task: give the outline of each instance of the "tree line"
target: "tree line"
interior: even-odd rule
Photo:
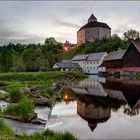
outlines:
[[[23,45],[19,43],[17,44],[10,43],[7,45],[0,46],[0,72],[10,72],[31,71],[44,71],[51,70],[53,64],[64,59],[71,59],[74,55],[79,54],[84,54],[88,53],[101,52],[105,51],[109,53],[109,52],[121,49],[126,49],[131,41],[135,40],[136,41],[140,41],[140,35],[138,31],[132,30],[127,30],[129,31],[125,32],[123,38],[118,37],[118,35],[113,35],[109,38],[104,38],[100,40],[95,40],[95,42],[88,42],[84,44],[81,44],[78,48],[74,49],[69,52],[64,52],[63,49],[63,45],[61,42],[57,42],[54,38],[47,38],[43,44],[33,44]]]
[[[53,38],[47,38],[44,43],[43,45],[39,44],[33,44],[23,45],[18,43],[18,44],[9,43],[8,45],[4,45],[0,47],[0,72],[11,72],[28,71],[46,71],[50,69],[55,62],[57,62],[57,59],[54,54],[62,53],[63,49],[62,43],[58,42]]]

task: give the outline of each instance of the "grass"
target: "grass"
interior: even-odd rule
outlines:
[[[18,89],[20,88],[14,88],[9,91],[9,96],[10,102],[17,103],[18,102],[23,98],[23,94],[22,94],[21,90]]]
[[[10,126],[1,119],[0,120],[0,140],[10,139],[14,139],[15,137],[14,131],[13,131],[11,127],[10,129]]]
[[[58,134],[58,132],[54,132],[51,130],[48,129],[46,130],[45,131],[41,133],[37,132],[32,135],[28,136],[25,134],[19,138],[23,138],[21,139],[25,140],[35,139],[40,140],[76,140],[76,137],[75,137],[71,134],[68,132],[63,133],[59,132]]]
[[[7,108],[3,111],[3,114],[8,115],[19,117],[22,121],[27,121],[29,116],[29,113],[33,112],[34,107],[33,102],[29,99],[25,97],[18,102],[20,103],[14,104],[10,104],[12,103],[8,104]]]
[[[77,78],[84,77],[84,74],[80,73],[82,72],[76,71],[66,71],[68,72],[64,71],[63,72],[59,71],[49,71],[47,72],[27,72],[11,73],[0,73],[0,77],[1,81],[36,81],[45,80],[49,80],[58,78],[62,76],[73,75]],[[5,84],[7,84],[6,82]]]
[[[0,120],[0,140],[10,139],[15,140],[29,140],[33,139],[38,140],[76,140],[77,138],[73,136],[73,135],[68,132],[62,133],[54,132],[51,130],[47,129],[44,131],[40,133],[38,132],[36,132],[30,135],[22,134],[18,136],[16,136],[15,131],[5,122],[1,119]]]

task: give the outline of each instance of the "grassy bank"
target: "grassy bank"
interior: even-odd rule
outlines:
[[[48,86],[49,83],[64,76],[66,77],[68,75],[72,75],[76,78],[84,78],[85,76],[84,74],[78,71],[67,71],[69,72],[63,71],[64,72],[58,71],[49,71],[47,72],[27,72],[11,73],[0,73],[0,88],[6,90],[6,88],[19,87],[36,86],[34,87],[38,86],[43,88],[44,87]]]
[[[31,135],[22,134],[18,136],[16,134],[14,130],[6,123],[1,119],[0,120],[0,139],[3,140],[7,139],[20,140],[20,139],[23,140],[29,140],[33,139],[40,140],[76,140],[76,138],[71,134],[67,132],[63,133],[60,133],[54,132],[50,130],[48,130],[48,129],[42,132],[41,133],[37,132]]]
[[[64,71],[50,71],[46,72],[27,72],[11,73],[0,73],[0,80],[5,81],[34,81],[47,80],[59,78],[59,77],[64,76],[70,75],[70,74],[75,76],[75,78],[79,78],[84,77],[84,74],[80,73],[82,72],[76,71],[66,71],[68,72]]]

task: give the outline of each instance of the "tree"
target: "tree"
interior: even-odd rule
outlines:
[[[123,37],[125,41],[131,41],[136,40],[140,38],[140,33],[138,31],[131,29],[129,30],[123,34]]]
[[[43,47],[43,52],[45,53],[49,51],[54,52],[52,53],[57,53],[61,52],[63,48],[62,43],[57,42],[54,38],[51,37],[46,39],[44,44]]]

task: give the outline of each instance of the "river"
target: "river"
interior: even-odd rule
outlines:
[[[136,139],[140,139],[139,127],[140,129],[140,116],[139,112],[140,102],[140,81],[126,77],[116,78],[112,77],[106,78],[100,78],[97,76],[89,76],[88,78],[80,80],[76,80],[70,83],[62,92],[63,100],[60,102],[56,103],[52,110],[50,119],[48,120],[45,128],[48,128],[55,131],[59,131],[63,132],[67,131],[72,133],[79,139]]]

